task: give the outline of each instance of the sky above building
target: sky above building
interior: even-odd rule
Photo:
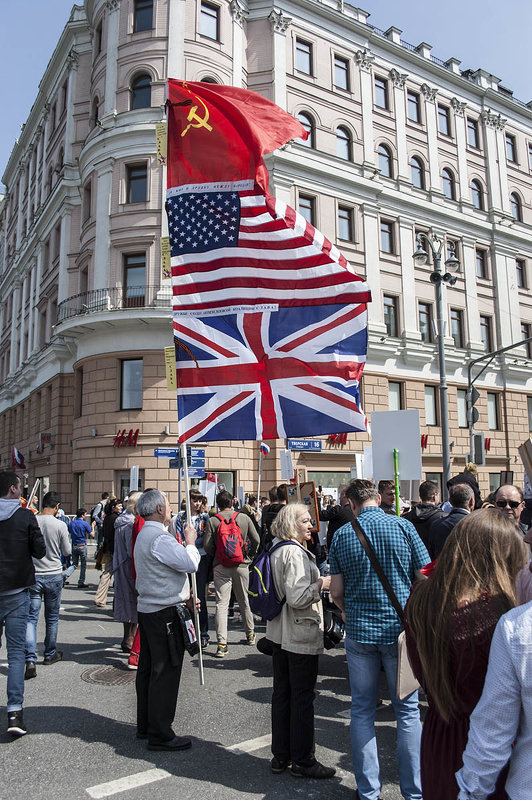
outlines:
[[[532,2],[527,0],[442,0],[438,3],[421,0],[363,0],[359,4],[354,0],[349,4],[357,5],[370,13],[369,23],[383,30],[393,26],[403,31],[401,38],[414,45],[424,42],[433,45],[432,54],[444,61],[451,57],[461,59],[461,69],[481,67],[501,79],[503,85],[512,90],[516,98],[525,102],[532,100],[532,49],[529,44],[532,27]],[[2,38],[2,58],[4,66],[4,79],[0,85],[0,106],[3,111],[0,129],[0,177],[4,170],[12,149],[37,95],[38,85],[73,6],[72,0],[20,0],[16,3],[0,0],[0,30],[4,31]]]

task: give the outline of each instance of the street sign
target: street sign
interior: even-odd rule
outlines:
[[[204,468],[194,467],[190,467],[188,470],[188,474],[189,478],[204,478],[205,476],[205,470]],[[182,470],[182,474],[184,477],[184,470]]]
[[[200,468],[204,468],[205,466],[205,458],[195,458],[191,457],[190,459],[187,459],[189,466],[193,468],[199,467]]]
[[[187,445],[187,457],[194,459],[205,459],[205,449],[191,447]]]
[[[322,451],[322,441],[320,440],[292,439],[288,439],[288,450]]]
[[[179,469],[181,465],[180,462],[180,458],[174,458],[170,459],[168,467],[171,469]]]
[[[154,457],[158,458],[162,457],[163,458],[177,458],[179,455],[179,448],[167,448],[164,447],[160,448],[154,448]]]

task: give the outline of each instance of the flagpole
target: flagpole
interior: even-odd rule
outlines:
[[[200,686],[205,685],[204,676],[200,629],[199,614],[197,606],[197,589],[196,572],[191,572],[191,578],[193,601],[193,606],[194,622],[196,633],[196,637],[199,643],[198,659],[199,677]],[[192,516],[191,511],[189,484],[188,468],[186,444],[181,444],[181,460],[183,465],[185,485],[186,518],[189,525]]]
[[[261,485],[262,465],[263,455],[262,450],[262,446],[259,449],[259,459],[258,472],[257,495],[257,510],[259,511],[261,506],[260,505],[260,489]]]

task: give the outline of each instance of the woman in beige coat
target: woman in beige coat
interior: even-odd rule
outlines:
[[[271,568],[277,597],[285,599],[281,613],[267,624],[267,637],[273,645],[272,746],[273,757],[271,763],[272,772],[282,774],[291,763],[291,773],[297,777],[330,778],[336,771],[319,763],[314,755],[314,701],[319,655],[323,650],[323,622],[320,592],[329,588],[330,577],[321,577],[313,555],[306,548],[306,543],[311,537],[312,522],[306,506],[299,504],[289,504],[282,507],[272,524],[273,545],[284,543],[271,554]]]

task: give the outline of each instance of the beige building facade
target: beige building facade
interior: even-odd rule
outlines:
[[[158,485],[177,503],[177,472],[153,450],[177,444],[176,397],[166,387],[163,349],[172,343],[170,281],[161,275],[160,239],[167,234],[164,206],[165,168],[157,163],[154,125],[164,120],[165,84],[167,77],[232,84],[258,91],[298,117],[310,132],[308,143],[294,142],[267,157],[272,193],[294,206],[336,244],[370,285],[368,360],[361,388],[364,411],[420,409],[424,477],[441,480],[442,469],[433,263],[417,267],[413,258],[419,232],[430,235],[461,262],[453,284],[443,285],[452,474],[461,470],[469,452],[466,399],[468,361],[532,336],[532,111],[486,70],[462,70],[457,59],[438,60],[428,44],[409,45],[394,26],[382,32],[371,25],[366,12],[348,4],[322,0],[90,0],[74,7],[40,84],[36,100],[2,176],[8,192],[0,203],[0,467],[10,466],[13,445],[25,456],[27,485],[40,476],[43,486],[60,490],[67,510],[94,505],[102,491],[127,492],[130,467],[139,466],[142,487]],[[478,430],[486,436],[486,465],[479,468],[482,493],[498,485],[500,470],[514,470],[518,485],[524,477],[517,450],[532,428],[531,346],[520,346],[493,360],[479,380]],[[350,474],[357,454],[371,441],[367,434],[350,434],[345,443],[322,438],[320,451],[293,450],[298,474],[330,489]],[[206,467],[231,489],[257,490],[258,443],[236,440],[205,445]],[[279,440],[264,461],[263,490],[280,481]]]

